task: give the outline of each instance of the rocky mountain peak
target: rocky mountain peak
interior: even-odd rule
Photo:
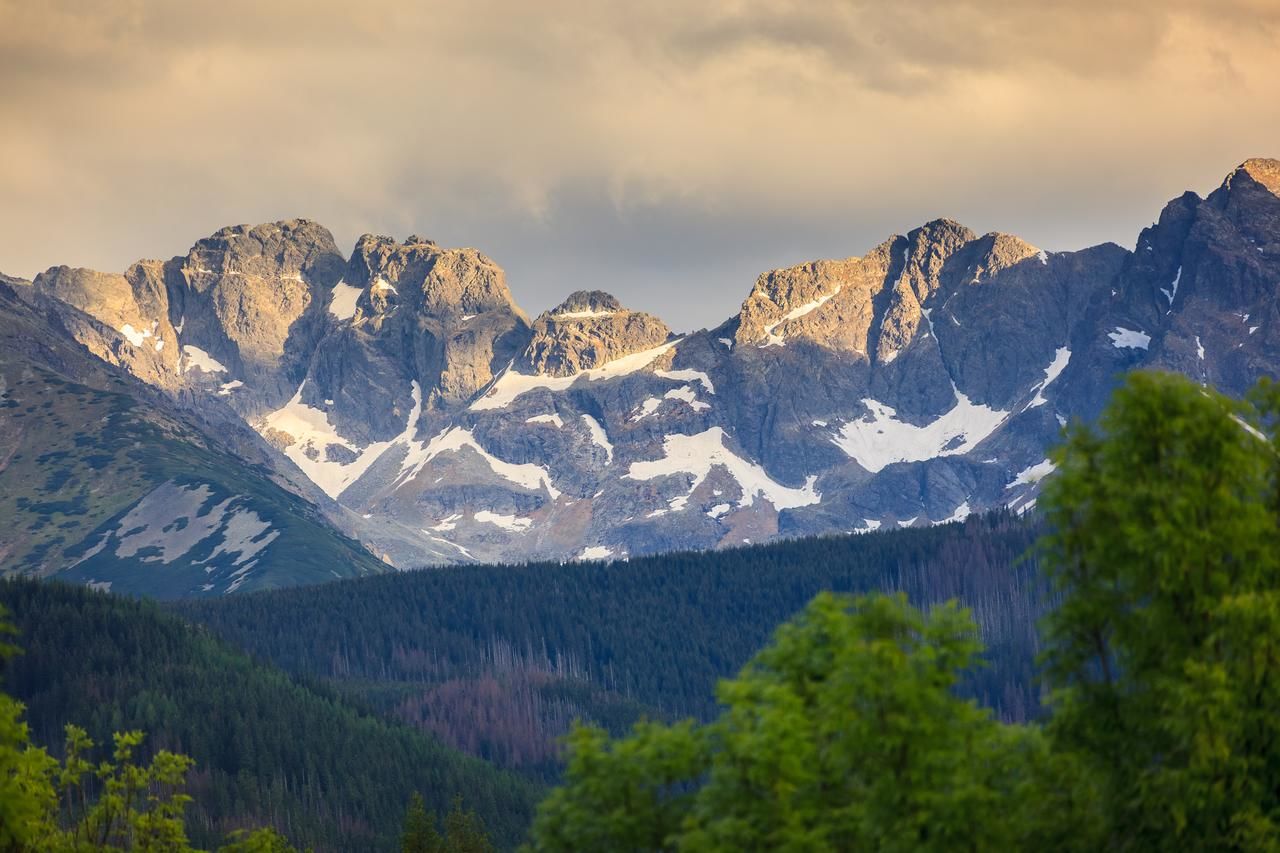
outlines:
[[[557,317],[571,317],[575,315],[592,313],[599,314],[623,310],[622,304],[613,296],[603,291],[596,290],[592,291],[580,290],[572,293],[558,306],[550,312],[550,316]]]
[[[477,250],[470,248],[446,249],[431,241],[413,235],[403,244],[389,237],[366,234],[358,240],[347,269],[346,281],[350,284],[367,288],[371,305],[375,312],[387,312],[401,304],[408,304],[421,313],[429,316],[472,315],[494,310],[509,311],[524,319],[524,314],[516,305],[508,288],[503,269]]]
[[[550,312],[544,312],[533,324],[531,340],[521,359],[523,369],[547,376],[569,376],[631,354],[656,347],[669,339],[671,332],[663,321],[649,314],[627,309],[613,296],[601,291],[576,291]]]
[[[1280,196],[1280,160],[1268,158],[1251,158],[1240,165],[1226,179],[1223,186],[1229,186],[1241,176],[1245,176],[1268,190],[1275,195]]]

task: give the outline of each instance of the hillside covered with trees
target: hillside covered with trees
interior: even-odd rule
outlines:
[[[26,718],[34,742],[61,751],[66,723],[78,725],[98,744],[111,744],[113,732],[143,731],[142,758],[164,749],[193,759],[186,789],[193,800],[186,812],[186,824],[193,843],[213,846],[238,828],[273,826],[300,847],[314,846],[318,850],[389,850],[396,846],[403,815],[414,791],[421,792],[429,809],[443,816],[460,795],[502,846],[513,846],[524,833],[539,792],[535,785],[447,747],[428,735],[361,710],[319,684],[301,682],[272,667],[254,663],[246,655],[151,604],[45,581],[0,581],[0,606],[7,608],[18,630],[14,641],[23,651],[5,663],[1,687],[27,705]]]

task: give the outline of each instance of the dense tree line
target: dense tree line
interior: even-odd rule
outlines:
[[[818,596],[733,678],[718,687],[721,711],[710,723],[642,724],[617,741],[598,729],[579,727],[572,736],[566,782],[542,803],[533,830],[533,849],[551,851],[656,850],[957,851],[961,850],[1280,851],[1280,388],[1264,383],[1246,404],[1206,391],[1178,375],[1134,374],[1116,395],[1097,429],[1077,427],[1054,457],[1060,470],[1041,498],[1047,526],[1041,561],[1061,599],[1045,621],[1043,662],[1051,693],[1042,723],[1004,723],[954,688],[981,648],[977,626],[954,602],[921,613],[900,595]]]
[[[467,689],[490,694],[492,677],[514,679],[513,674],[552,676],[555,686],[590,684],[597,693],[581,697],[576,710],[630,724],[636,711],[609,699],[622,697],[647,707],[651,716],[707,718],[716,712],[715,683],[740,667],[780,623],[798,611],[819,591],[899,590],[921,604],[957,597],[976,612],[987,645],[986,664],[966,674],[964,689],[1008,719],[1027,719],[1039,708],[1039,688],[1034,679],[1035,625],[1051,598],[1028,556],[1038,533],[1033,522],[998,513],[948,527],[809,539],[709,553],[681,553],[635,559],[625,563],[456,567],[176,605],[178,614],[206,625],[220,637],[295,674],[331,680],[388,709],[400,704],[416,720],[420,706],[454,701],[467,708]],[[514,707],[507,730],[520,730],[525,711]]]
[[[531,784],[457,752],[415,730],[362,713],[322,686],[299,684],[277,669],[259,664],[155,605],[53,583],[16,579],[0,583],[0,604],[12,611],[23,653],[5,663],[4,686],[26,705],[32,740],[50,748],[63,744],[64,724],[73,722],[99,743],[111,743],[113,732],[147,731],[145,747],[151,755],[165,751],[190,757],[195,764],[186,777],[191,803],[184,814],[192,842],[208,847],[235,829],[257,826],[275,827],[297,845],[323,850],[392,849],[398,844],[402,814],[413,790],[421,791],[432,809],[444,814],[455,795],[461,795],[503,847],[517,843],[528,825],[537,790]]]

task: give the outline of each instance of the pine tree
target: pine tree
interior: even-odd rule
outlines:
[[[435,816],[426,810],[421,794],[415,791],[412,795],[406,811],[401,839],[401,853],[442,853],[443,849],[442,840],[437,829]]]

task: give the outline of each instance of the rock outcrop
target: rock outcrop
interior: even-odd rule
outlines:
[[[556,308],[539,316],[532,326],[532,338],[520,361],[522,367],[535,374],[561,377],[598,367],[628,355],[650,349],[664,343],[672,334],[664,322],[651,315],[626,309],[612,295],[599,291],[579,291],[572,294]]]

